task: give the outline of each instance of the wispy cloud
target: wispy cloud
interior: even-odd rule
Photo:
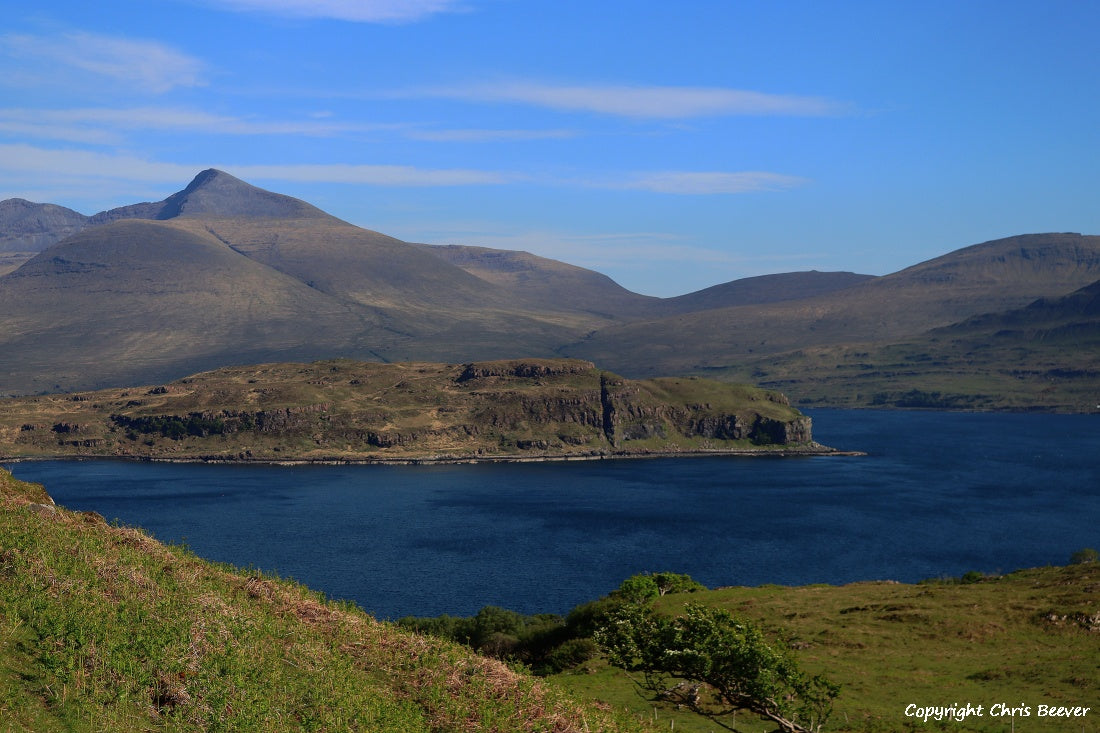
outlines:
[[[775,94],[726,88],[674,86],[584,85],[558,85],[527,81],[505,81],[501,82],[425,88],[394,93],[399,96],[455,99],[478,102],[518,103],[562,110],[589,112],[635,118],[672,119],[718,116],[752,115],[823,116],[842,114],[847,108],[846,104],[820,97]]]
[[[315,165],[249,165],[224,167],[227,171],[244,178],[259,180],[270,180],[321,183],[398,186],[438,186],[497,185],[517,181],[519,177],[510,173],[471,169],[433,169],[410,166],[386,165],[363,165],[319,164]]]
[[[405,130],[407,125],[346,123],[325,119],[293,120],[263,120],[211,114],[198,110],[183,108],[137,107],[126,108],[27,109],[23,108],[0,108],[0,131],[44,139],[100,143],[118,142],[123,131],[148,130],[230,135],[298,135],[323,137],[352,132],[361,133],[392,129]]]
[[[609,184],[615,187],[643,190],[660,193],[679,194],[736,194],[783,190],[803,185],[810,181],[804,178],[774,173],[754,171],[742,172],[683,172],[670,171],[639,174],[618,184]]]
[[[50,150],[22,144],[0,144],[0,175],[9,174],[32,177],[42,185],[49,179],[67,184],[79,179],[89,181],[122,179],[142,182],[185,183],[199,171],[209,167],[219,168],[239,177],[254,181],[270,181],[398,186],[436,186],[497,185],[518,180],[518,176],[503,172],[469,169],[437,169],[392,165],[303,164],[299,165],[238,165],[206,161],[193,164],[166,163],[146,160],[138,157],[79,150]]]
[[[634,174],[626,173],[594,182],[541,177],[521,172],[467,168],[430,168],[402,165],[364,164],[236,164],[232,162],[200,161],[191,164],[159,162],[131,155],[77,149],[63,150],[21,144],[0,144],[0,198],[16,194],[12,187],[17,186],[23,191],[32,186],[39,188],[85,186],[94,193],[101,181],[138,184],[159,183],[174,185],[184,183],[204,168],[215,167],[252,182],[288,182],[400,187],[435,187],[515,185],[578,186],[613,190],[633,189],[665,194],[694,195],[729,194],[779,190],[804,183],[805,179],[769,173],[705,173],[677,172]]]
[[[323,113],[297,120],[269,120],[212,114],[199,110],[180,107],[145,107],[123,108],[86,108],[56,109],[0,108],[0,133],[38,139],[97,144],[117,144],[122,142],[124,133],[134,131],[160,131],[215,135],[291,135],[323,138],[351,134],[387,134],[425,142],[490,143],[572,138],[579,135],[578,131],[563,129],[432,129],[418,123],[383,123],[343,122]]]
[[[207,4],[235,11],[259,12],[292,17],[332,19],[355,22],[380,23],[406,23],[419,21],[439,13],[460,11],[465,5],[457,0],[207,0]]]
[[[552,139],[563,139],[575,137],[580,133],[571,130],[559,129],[537,130],[507,129],[455,129],[451,130],[411,130],[406,133],[407,138],[432,142],[493,142],[522,141]]]
[[[49,81],[65,70],[77,70],[102,78],[108,78],[142,91],[161,93],[180,87],[204,86],[205,66],[202,61],[159,42],[101,35],[76,31],[54,36],[23,34],[6,34],[0,37],[0,51],[16,58],[32,70],[16,80],[24,84],[33,81]]]

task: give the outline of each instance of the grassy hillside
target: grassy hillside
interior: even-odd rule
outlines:
[[[379,364],[346,360],[224,368],[156,386],[0,400],[0,457],[105,456],[239,460],[373,460],[558,457],[655,452],[826,450],[812,443],[809,422],[778,393],[701,379],[625,380],[580,360],[531,359],[458,365],[423,363]]]
[[[965,581],[939,580],[918,584],[871,582],[840,586],[728,588],[683,595],[667,595],[657,603],[662,612],[675,613],[688,601],[721,607],[762,625],[778,638],[788,638],[803,668],[842,685],[826,730],[885,733],[895,731],[1010,731],[1011,716],[996,716],[991,705],[1028,706],[1031,716],[1015,718],[1014,731],[1069,733],[1100,730],[1100,703],[1096,695],[1100,672],[1100,564],[1092,562],[1068,566],[1028,569],[1001,576],[966,575]],[[623,672],[592,661],[586,667],[551,678],[576,693],[615,704],[628,705],[676,731],[714,731],[715,724],[639,696]],[[948,706],[969,703],[985,706],[983,714],[958,721],[925,722],[905,715],[906,706]],[[1086,716],[1070,718],[1040,717],[1039,705],[1092,708]],[[760,732],[772,729],[748,715],[737,715],[738,730]]]
[[[21,482],[0,470],[0,729],[7,731],[260,731],[640,731],[645,728],[629,715],[614,714],[603,707],[575,703],[555,688],[451,644],[406,633],[343,604],[334,604],[293,583],[208,564],[183,549],[161,545],[138,530],[106,525],[98,515],[54,508],[42,487]]]
[[[183,548],[163,546],[138,530],[109,525],[93,512],[76,513],[54,506],[43,487],[18,481],[0,470],[0,718],[6,731],[556,731],[714,731],[716,725],[638,694],[625,674],[597,658],[541,681],[453,644],[408,633],[286,581],[205,563]],[[775,642],[790,644],[801,667],[842,685],[827,731],[882,733],[890,731],[1096,731],[1096,686],[1100,676],[1100,564],[1093,561],[989,576],[980,573],[916,584],[872,582],[835,586],[729,588],[668,595],[656,601],[659,611],[675,614],[689,601],[727,609],[760,625]],[[905,713],[908,707],[967,705],[985,710],[962,721],[922,722]],[[1040,716],[1040,706],[1091,708],[1088,714],[1069,719]],[[735,721],[743,733],[762,733],[770,727],[742,712]],[[1027,708],[1030,715],[1014,719],[993,712],[996,704]]]

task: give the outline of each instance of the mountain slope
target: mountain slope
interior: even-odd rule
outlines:
[[[19,393],[156,381],[226,364],[342,356],[387,360],[503,358],[519,355],[552,355],[555,346],[606,323],[607,319],[561,304],[551,310],[516,299],[516,295],[407,243],[345,223],[295,199],[261,190],[222,172],[205,170],[184,190],[159,203],[122,207],[96,216],[79,234],[55,244],[0,282],[0,393]]]
[[[0,253],[17,252],[38,252],[57,241],[77,232],[86,226],[89,218],[71,209],[51,204],[40,204],[20,199],[0,200]]]
[[[51,204],[40,204],[20,199],[0,200],[0,276],[13,271],[40,251],[60,240],[78,232],[87,226],[89,218],[73,210]]]
[[[693,370],[722,368],[761,356],[812,347],[897,340],[957,322],[974,315],[1021,307],[1038,298],[1063,295],[1100,278],[1100,237],[1075,234],[1049,234],[1014,237],[965,248],[887,276],[871,279],[844,289],[816,297],[759,305],[722,308],[604,329],[562,350],[567,355],[595,360],[625,374],[680,373]]]
[[[719,308],[749,305],[757,305],[815,297],[850,287],[874,278],[874,276],[847,272],[827,272],[810,271],[767,275],[745,278],[717,285],[695,292],[667,299],[663,304],[663,310],[668,315],[688,313]]]
[[[523,252],[462,245],[437,245],[417,244],[419,248],[458,267],[484,281],[501,288],[513,301],[531,307],[553,310],[567,303],[571,308],[614,320],[628,320],[665,313],[665,300],[638,294],[625,289],[603,274],[573,265]]]
[[[38,247],[63,231],[84,228],[16,271],[2,273],[32,255],[13,251],[0,264],[0,395],[156,381],[220,365],[285,359],[308,360],[336,356],[387,361],[469,361],[520,357],[572,356],[594,361],[628,377],[692,373],[778,379],[775,363],[797,364],[797,352],[821,354],[858,346],[862,351],[922,338],[922,334],[986,313],[1004,313],[1041,298],[1059,298],[1100,278],[1100,237],[1075,234],[1024,235],[967,247],[881,278],[847,273],[788,273],[738,280],[674,298],[651,298],[627,291],[599,273],[526,253],[465,246],[415,245],[345,223],[304,202],[260,189],[219,170],[206,170],[181,191],[161,201],[118,208],[88,218],[64,209],[14,200],[0,204],[0,225],[7,221],[9,242]],[[147,256],[160,257],[179,239],[182,256],[165,255],[163,268],[136,257],[142,236],[149,241]],[[143,223],[144,229],[116,228],[124,222]],[[980,392],[979,379],[963,389]]]
[[[128,220],[89,229],[50,248],[0,280],[0,333],[4,334],[0,363],[5,373],[2,390],[46,390],[92,384],[115,384],[155,375],[163,379],[189,371],[232,363],[293,357],[308,343],[312,352],[342,353],[350,346],[350,332],[383,331],[383,315],[364,307],[349,307],[232,250],[218,239],[164,222]],[[386,341],[380,332],[377,343]]]
[[[1069,412],[1095,412],[1100,408],[1100,280],[1068,295],[1037,300],[1023,308],[971,317],[961,322],[897,341],[805,348],[764,358],[752,358],[710,374],[733,380],[749,380],[796,395],[799,404],[980,409],[1042,409]]]

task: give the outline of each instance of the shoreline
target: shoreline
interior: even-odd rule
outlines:
[[[395,457],[324,456],[303,458],[259,458],[234,456],[200,455],[172,457],[161,456],[81,454],[61,454],[30,456],[0,456],[0,462],[21,462],[67,460],[117,460],[138,462],[197,463],[239,465],[269,465],[292,466],[315,465],[438,465],[459,464],[561,462],[662,458],[742,457],[747,458],[848,457],[867,456],[864,451],[843,451],[816,444],[793,448],[757,449],[725,449],[678,451],[605,451],[586,453],[555,455],[435,455]]]

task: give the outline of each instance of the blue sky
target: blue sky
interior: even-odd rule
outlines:
[[[599,270],[639,293],[668,296],[747,276],[809,269],[888,273],[969,244],[1016,234],[1049,231],[1100,233],[1100,57],[1095,50],[1100,4],[1090,0],[866,2],[687,0],[133,0],[0,2],[0,195],[61,204],[88,213],[175,193],[203,168],[218,167],[264,188],[305,199],[348,221],[411,241],[521,249]]]

